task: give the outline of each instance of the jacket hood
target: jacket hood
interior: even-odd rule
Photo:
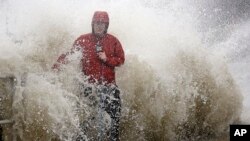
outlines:
[[[109,23],[109,17],[107,12],[105,11],[96,11],[93,16],[92,21],[92,25],[93,23],[94,22],[100,22]]]
[[[94,33],[93,24],[95,22],[101,22],[106,23],[106,27],[104,28],[106,28],[104,32],[106,34],[108,29],[109,23],[109,17],[107,12],[105,11],[96,11],[93,16],[91,25],[92,27],[92,33]]]

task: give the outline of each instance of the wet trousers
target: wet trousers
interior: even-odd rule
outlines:
[[[96,119],[99,120],[99,124],[100,123],[97,127],[99,131],[98,136],[97,134],[98,141],[103,141],[105,140],[103,136],[108,136],[108,140],[111,141],[119,141],[119,125],[121,113],[121,106],[120,91],[117,86],[111,85],[113,86],[106,86],[99,85],[96,89],[96,93],[98,98],[97,102],[92,96],[93,92],[92,87],[88,87],[83,89],[82,94],[84,97],[88,97],[88,99],[93,101],[92,104],[92,106],[98,106],[98,114]],[[101,124],[105,124],[103,120],[102,122],[103,116],[103,112],[105,112],[109,114],[111,120],[111,124],[109,130],[107,131],[103,130],[104,128],[100,126],[106,126]],[[84,125],[80,125],[83,126],[80,128],[85,128]]]

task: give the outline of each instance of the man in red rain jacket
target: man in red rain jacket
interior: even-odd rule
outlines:
[[[115,68],[123,64],[125,60],[124,53],[122,46],[118,39],[112,35],[108,34],[107,31],[109,24],[109,17],[107,12],[101,11],[96,11],[94,14],[91,25],[92,25],[92,33],[86,34],[79,37],[74,43],[73,48],[71,54],[75,50],[82,51],[82,57],[81,62],[83,75],[89,76],[88,82],[91,83],[103,86],[109,91],[109,95],[114,98],[110,102],[106,102],[112,98],[107,98],[101,100],[101,103],[106,103],[105,106],[100,106],[110,115],[112,122],[112,126],[110,130],[110,140],[115,141],[119,140],[119,121],[121,109],[120,93],[116,86],[114,89],[116,85],[115,78]],[[53,69],[60,70],[60,64],[67,64],[67,56],[71,53],[67,53],[60,56],[58,59],[56,64],[54,64]],[[106,95],[102,92],[101,93],[102,95]]]

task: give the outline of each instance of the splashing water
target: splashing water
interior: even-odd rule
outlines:
[[[79,54],[70,57],[71,63],[65,66],[63,71],[56,74],[50,68],[60,54],[69,50],[73,42],[80,34],[91,32],[91,20],[93,12],[97,10],[108,10],[111,19],[109,32],[118,37],[124,48],[126,55],[126,63],[116,70],[117,83],[122,92],[121,140],[160,140],[164,141],[181,140],[219,140],[221,135],[226,141],[230,123],[249,123],[250,121],[247,113],[241,113],[249,108],[247,96],[248,92],[247,79],[242,79],[242,75],[249,76],[247,72],[239,71],[238,66],[243,68],[245,64],[240,61],[248,60],[247,53],[249,32],[244,30],[249,24],[248,11],[239,12],[242,16],[238,22],[234,22],[234,18],[226,16],[234,15],[231,10],[227,15],[222,15],[227,8],[221,6],[214,8],[211,2],[208,7],[205,1],[197,3],[193,1],[158,0],[153,2],[144,0],[134,2],[129,0],[115,1],[88,0],[80,1],[76,0],[70,1],[25,1],[1,0],[0,5],[0,17],[5,20],[0,21],[0,76],[4,78],[12,76],[16,77],[16,84],[12,107],[5,108],[13,110],[12,117],[15,122],[13,126],[15,130],[4,135],[7,141],[9,134],[15,133],[19,140],[74,140],[78,134],[84,134],[86,139],[91,140],[90,136],[96,136],[91,133],[81,133],[79,126],[82,120],[86,119],[94,110],[88,107],[85,101],[80,98],[77,84],[84,81],[79,68]],[[0,93],[8,93],[4,85],[1,80]],[[221,16],[220,20],[210,18]],[[229,1],[224,4],[229,5],[234,2]],[[83,106],[79,109],[79,103]],[[213,37],[217,34],[218,38]]]

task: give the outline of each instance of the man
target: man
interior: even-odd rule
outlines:
[[[100,101],[101,105],[98,106],[107,112],[110,116],[112,125],[110,130],[110,134],[109,138],[113,141],[119,141],[119,120],[121,111],[121,107],[120,92],[116,86],[115,77],[115,68],[123,64],[125,60],[124,52],[119,40],[115,37],[107,33],[108,28],[109,24],[109,17],[107,12],[101,11],[96,11],[94,14],[91,25],[92,25],[92,33],[86,34],[79,37],[74,43],[72,50],[78,50],[82,51],[82,56],[81,60],[82,70],[83,74],[89,77],[88,82],[92,84],[97,85],[99,93],[101,96]],[[53,69],[60,70],[60,64],[64,64],[67,62],[66,57],[71,53],[67,53],[60,56],[58,59],[56,64],[54,64]],[[112,99],[105,96],[108,93]],[[102,135],[100,135],[99,140],[103,140],[100,139]]]

